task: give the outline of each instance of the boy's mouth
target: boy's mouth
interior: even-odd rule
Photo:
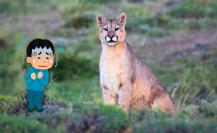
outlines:
[[[41,67],[48,67],[46,66],[38,66]]]

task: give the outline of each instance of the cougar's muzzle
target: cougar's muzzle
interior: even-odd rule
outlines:
[[[118,38],[118,36],[106,36],[105,39],[107,43],[113,43],[117,42]]]

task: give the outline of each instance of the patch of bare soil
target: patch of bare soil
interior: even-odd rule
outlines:
[[[147,38],[142,45],[137,48],[136,52],[142,59],[149,60],[155,60],[156,62],[160,62],[169,56],[173,56],[174,54],[178,56],[181,56],[182,52],[185,51],[192,51],[199,52],[197,56],[203,56],[203,49],[210,48],[217,48],[217,41],[216,43],[217,37],[217,33],[214,29],[213,31],[201,32],[203,31],[192,31],[186,32],[180,35],[176,34],[170,36],[158,38]]]

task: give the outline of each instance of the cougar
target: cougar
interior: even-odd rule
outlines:
[[[175,109],[170,95],[167,91],[163,86],[160,81],[151,70],[136,57],[133,53],[130,46],[126,41],[126,30],[125,32],[126,14],[122,12],[117,19],[107,19],[101,15],[97,15],[96,19],[99,29],[99,37],[101,42],[102,48],[99,66],[100,70],[100,82],[102,90],[104,102],[106,104],[117,104],[121,108],[126,111],[130,109],[141,109],[146,108],[153,109],[157,109],[170,114],[175,114]],[[133,43],[138,43],[137,41]]]

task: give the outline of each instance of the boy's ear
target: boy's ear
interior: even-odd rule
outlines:
[[[32,62],[32,58],[31,57],[27,57],[27,63],[31,63]]]
[[[99,26],[101,26],[106,22],[106,18],[105,17],[101,15],[97,15],[96,18],[96,20]]]

